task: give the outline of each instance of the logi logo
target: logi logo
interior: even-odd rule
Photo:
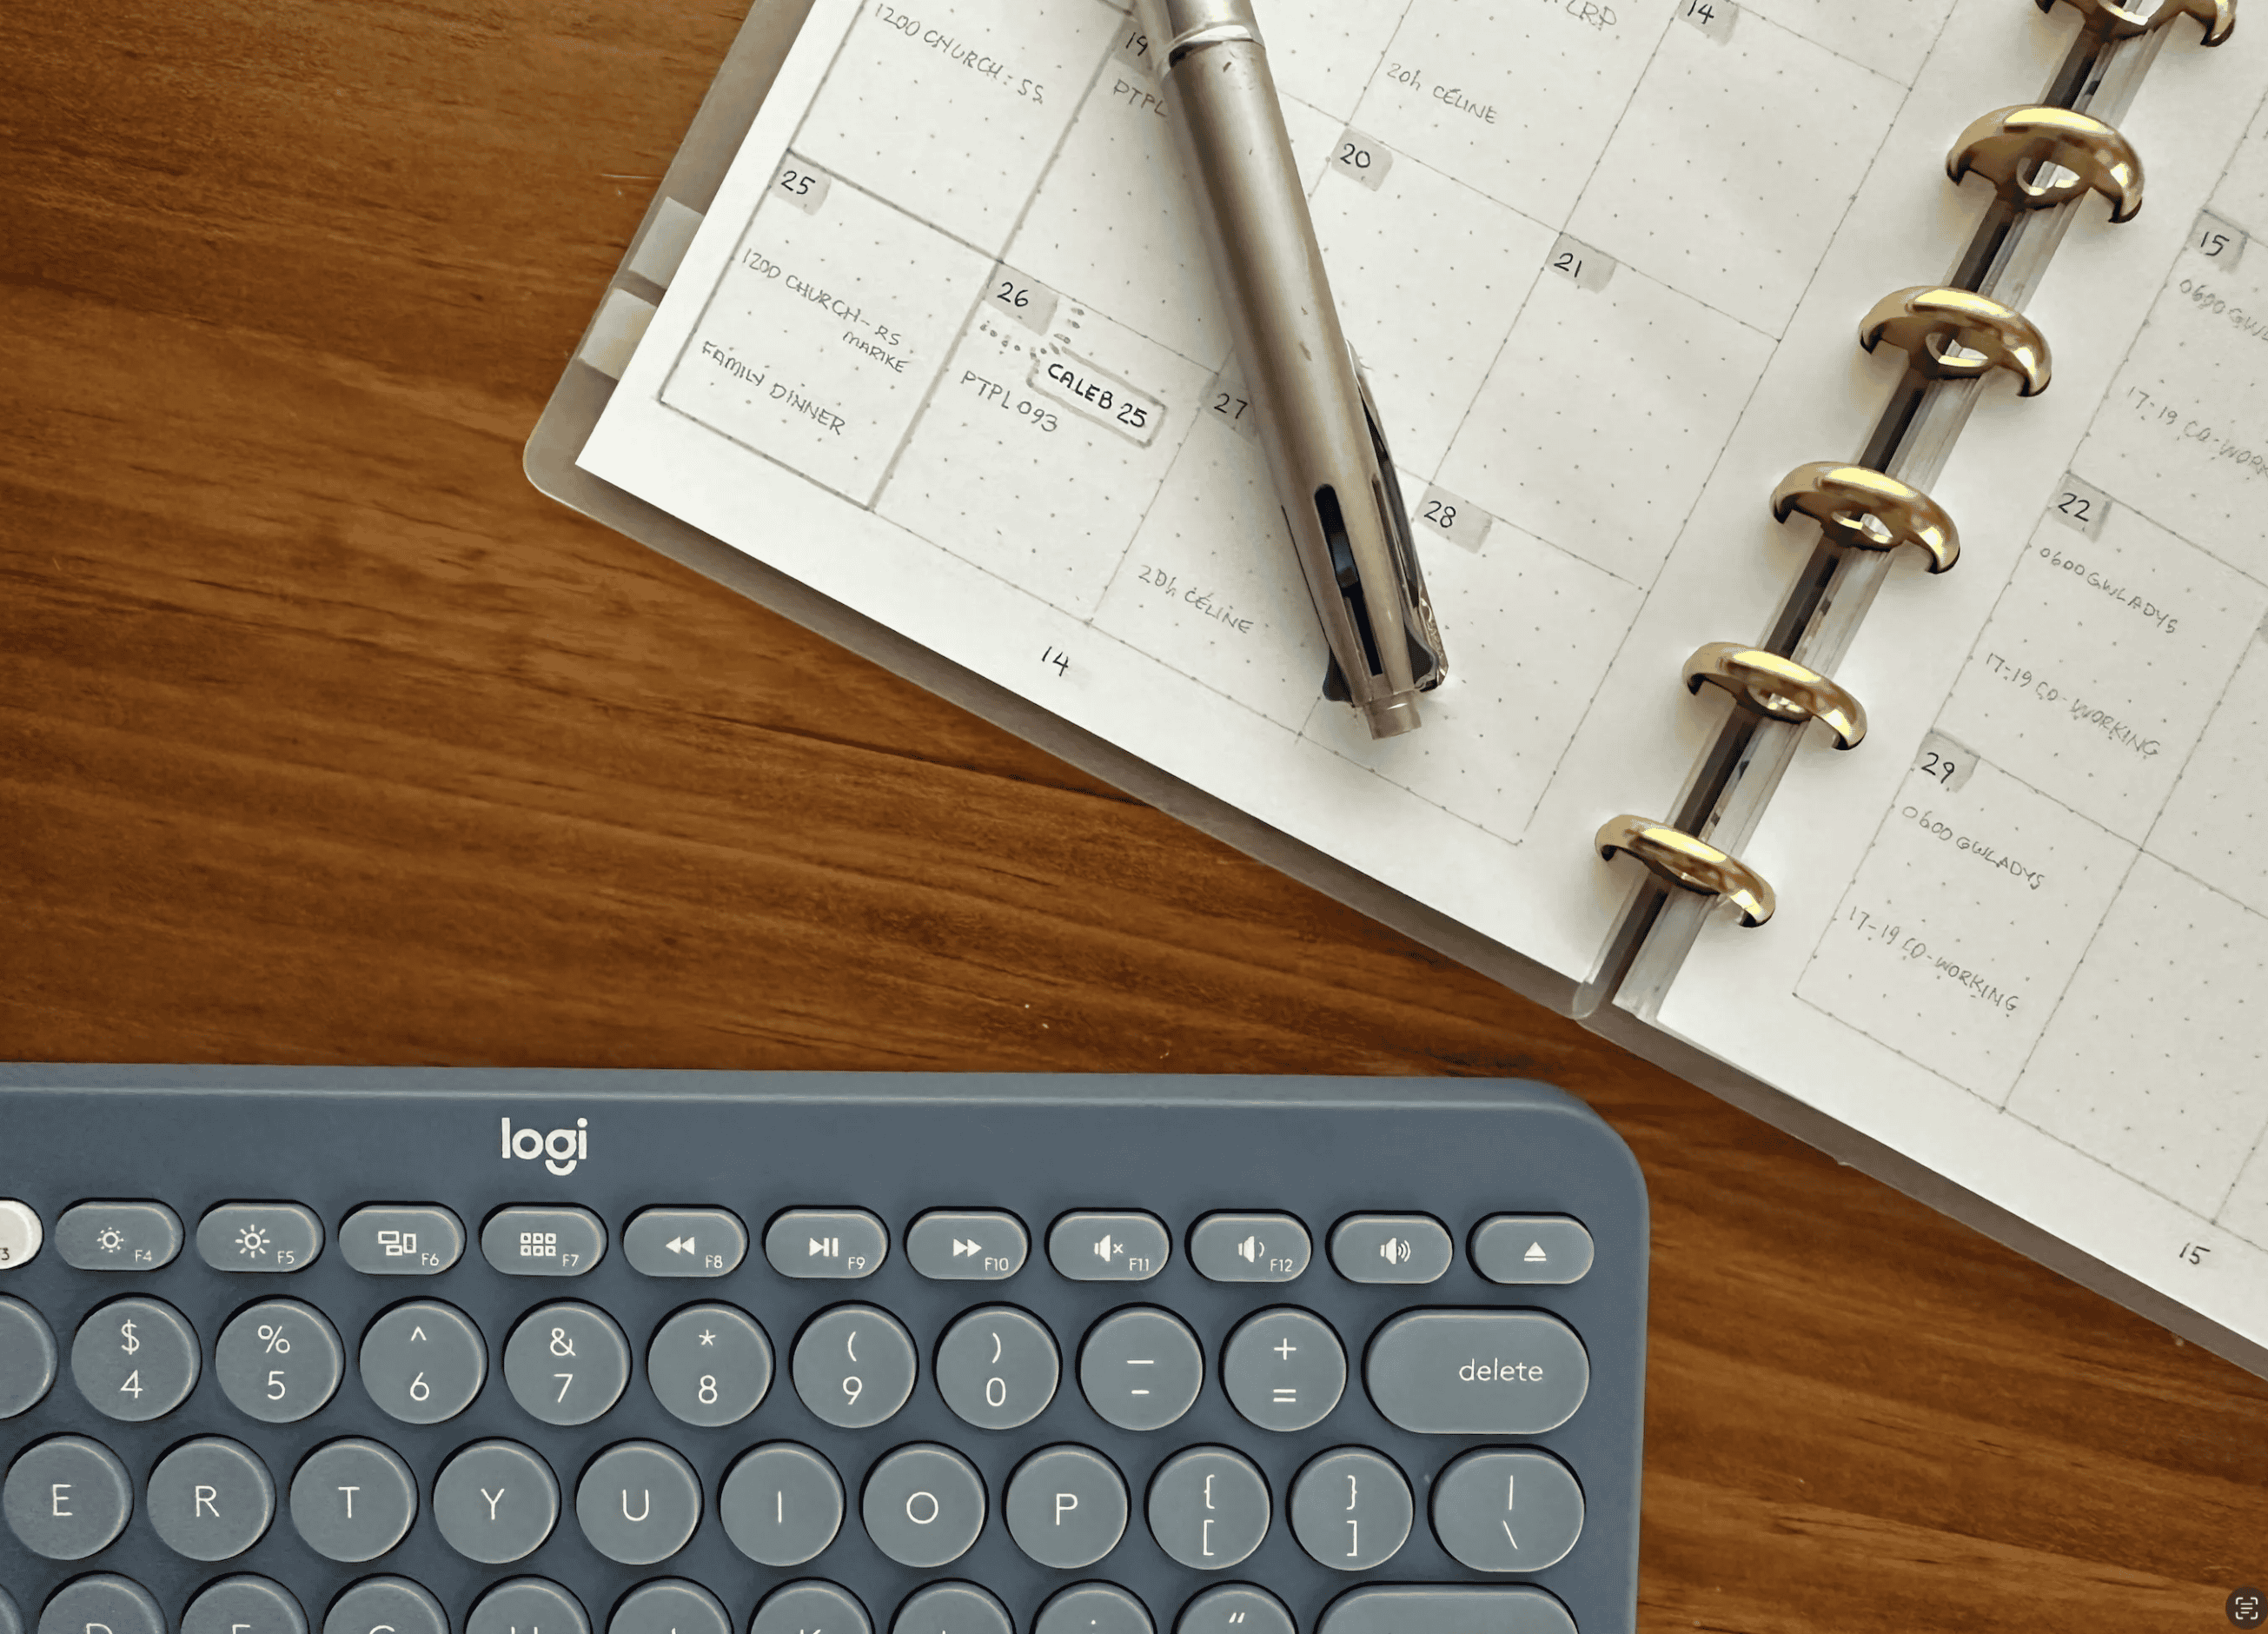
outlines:
[[[556,1176],[566,1176],[573,1172],[579,1161],[588,1157],[587,1118],[578,1118],[574,1129],[560,1128],[543,1133],[528,1127],[515,1130],[509,1115],[501,1118],[501,1154],[504,1159],[544,1159],[547,1171]]]

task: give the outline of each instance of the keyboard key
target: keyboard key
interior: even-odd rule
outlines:
[[[304,1611],[291,1594],[269,1579],[251,1574],[239,1574],[217,1580],[199,1592],[183,1612],[179,1634],[308,1634]]]
[[[404,1424],[428,1424],[444,1422],[462,1411],[478,1395],[485,1379],[487,1361],[484,1341],[471,1319],[453,1306],[434,1300],[412,1300],[385,1311],[365,1332],[357,1358],[364,1388],[381,1410]]]
[[[1183,1608],[1174,1625],[1174,1634],[1297,1634],[1292,1615],[1275,1596],[1258,1587],[1241,1584],[1219,1586],[1197,1595]]]
[[[1204,1217],[1192,1230],[1189,1240],[1190,1259],[1201,1274],[1211,1280],[1226,1283],[1281,1283],[1296,1279],[1307,1269],[1312,1246],[1305,1227],[1293,1217],[1278,1213],[1249,1214],[1219,1213]]]
[[[938,1280],[1002,1280],[1017,1274],[1028,1255],[1028,1236],[1015,1216],[998,1211],[932,1211],[917,1218],[908,1232],[905,1243],[908,1261],[922,1277]]]
[[[1265,1536],[1272,1516],[1270,1494],[1262,1473],[1249,1460],[1226,1446],[1200,1446],[1182,1451],[1161,1466],[1151,1480],[1146,1498],[1146,1516],[1153,1537],[1168,1557],[1193,1570],[1217,1571],[1236,1565],[1253,1553]],[[1188,1627],[1187,1611],[1178,1627]]]
[[[814,1414],[836,1427],[863,1430],[885,1422],[902,1407],[913,1390],[917,1364],[915,1346],[903,1328],[889,1314],[871,1306],[843,1306],[823,1312],[808,1323],[796,1343],[790,1370],[799,1397]]]
[[[156,1600],[137,1582],[113,1572],[82,1577],[66,1585],[49,1599],[40,1617],[39,1634],[92,1634],[97,1628],[109,1634],[166,1634],[166,1621]]]
[[[757,1446],[741,1456],[729,1470],[720,1490],[718,1506],[722,1527],[737,1549],[760,1564],[778,1568],[798,1566],[815,1557],[834,1541],[844,1513],[843,1488],[831,1464],[812,1449],[795,1443],[777,1442]]]
[[[301,1269],[319,1256],[324,1240],[323,1224],[313,1211],[296,1203],[230,1203],[215,1207],[202,1217],[196,1233],[200,1256],[216,1270],[286,1274]]]
[[[1011,1476],[1002,1509],[1011,1535],[1027,1555],[1041,1564],[1060,1570],[1079,1570],[1100,1561],[1118,1546],[1130,1513],[1127,1489],[1119,1470],[1102,1454],[1085,1446],[1060,1446],[1040,1450],[1023,1461]]]
[[[642,1584],[617,1605],[608,1624],[608,1634],[733,1634],[731,1620],[715,1597],[698,1585],[682,1579],[665,1579]]]
[[[43,1227],[38,1213],[24,1202],[11,1198],[0,1198],[0,1273],[30,1263],[39,1252],[43,1241]]]
[[[69,1266],[85,1270],[145,1271],[166,1266],[178,1255],[183,1241],[182,1227],[172,1210],[160,1203],[96,1201],[78,1203],[59,1217],[54,1235],[56,1250]]]
[[[417,1512],[416,1482],[403,1461],[384,1445],[365,1438],[347,1438],[324,1444],[302,1461],[291,1483],[289,1499],[293,1525],[308,1546],[329,1560],[350,1564],[372,1560],[394,1549],[407,1533]]]
[[[1484,1220],[1474,1233],[1469,1248],[1475,1268],[1490,1281],[1503,1284],[1567,1284],[1580,1280],[1591,1268],[1595,1247],[1587,1228],[1571,1217],[1498,1215]]]
[[[1179,1419],[1197,1400],[1204,1378],[1204,1354],[1191,1329],[1171,1313],[1152,1307],[1134,1307],[1114,1313],[1091,1329],[1079,1351],[1079,1372],[1082,1391],[1092,1409],[1108,1423],[1124,1430],[1146,1431],[1162,1428]]]
[[[55,1380],[58,1355],[53,1336],[44,1319],[30,1305],[0,1295],[0,1421],[17,1417],[43,1399]]]
[[[275,1299],[257,1303],[232,1317],[216,1345],[214,1363],[217,1381],[232,1403],[249,1417],[268,1424],[293,1423],[310,1416],[331,1399],[343,1376],[343,1348],[329,1321],[313,1307],[294,1300]]]
[[[26,1634],[20,1616],[12,1599],[4,1586],[0,1586],[0,1634]]]
[[[1344,1350],[1331,1328],[1313,1314],[1289,1306],[1256,1313],[1238,1326],[1223,1350],[1222,1386],[1242,1417],[1260,1428],[1279,1432],[1302,1431],[1321,1422],[1335,1409],[1344,1391],[1347,1373]]]
[[[861,1513],[869,1537],[886,1556],[902,1565],[933,1570],[960,1557],[976,1541],[984,1524],[988,1500],[981,1476],[966,1459],[948,1447],[926,1443],[902,1447],[883,1457],[869,1474],[862,1495]]]
[[[1469,1454],[1452,1463],[1437,1480],[1432,1496],[1432,1523],[1443,1549],[1468,1569],[1490,1571],[1535,1571],[1549,1567],[1565,1557],[1580,1536],[1585,1513],[1582,1490],[1574,1475],[1558,1459],[1537,1451],[1481,1451]]]
[[[630,1221],[623,1233],[624,1255],[637,1271],[652,1277],[713,1277],[725,1275],[740,1267],[747,1248],[747,1230],[736,1216],[720,1208],[652,1208],[642,1211]]]
[[[588,1620],[579,1601],[560,1585],[541,1578],[521,1577],[497,1585],[475,1601],[465,1622],[465,1634],[591,1634]]]
[[[627,1340],[611,1318],[593,1306],[563,1301],[536,1307],[521,1319],[506,1339],[502,1368],[509,1390],[525,1410],[544,1423],[567,1427],[589,1423],[604,1415],[619,1399],[630,1380],[630,1354]]]
[[[983,1588],[965,1581],[934,1584],[915,1592],[900,1608],[892,1623],[892,1634],[1014,1634],[1012,1623],[998,1601]]]
[[[1577,1625],[1558,1600],[1543,1590],[1524,1586],[1403,1586],[1356,1588],[1330,1603],[1319,1620],[1314,1634],[1405,1634],[1410,1630],[1475,1628],[1490,1630],[1491,1634],[1578,1634]]]
[[[652,1565],[676,1553],[692,1536],[702,1513],[702,1490],[694,1471],[675,1452],[654,1441],[620,1442],[601,1453],[585,1469],[578,1485],[576,1513],[587,1541],[601,1554],[621,1564]]]
[[[604,1226],[595,1215],[585,1209],[520,1205],[497,1210],[482,1227],[481,1240],[483,1255],[495,1270],[512,1276],[575,1277],[585,1274],[603,1259],[608,1243]]]
[[[748,1634],[872,1634],[872,1626],[860,1602],[844,1588],[822,1579],[805,1579],[774,1589],[758,1606],[749,1625]]]
[[[107,1447],[87,1437],[63,1434],[35,1443],[15,1458],[0,1489],[0,1506],[10,1529],[26,1549],[47,1559],[66,1561],[84,1559],[107,1547],[123,1529],[133,1510],[132,1487],[123,1464]]]
[[[756,1408],[768,1392],[774,1367],[770,1345],[762,1328],[745,1312],[728,1305],[712,1303],[690,1306],[676,1313],[659,1328],[651,1342],[646,1362],[648,1384],[664,1408],[681,1422],[702,1427],[722,1427],[737,1422]]]
[[[786,1211],[774,1218],[765,1234],[765,1254],[772,1267],[782,1275],[798,1278],[861,1279],[880,1268],[887,1254],[887,1235],[880,1219],[862,1210],[802,1210]]]
[[[1032,1628],[1032,1634],[1154,1634],[1153,1625],[1145,1607],[1128,1591],[1113,1584],[1096,1582],[1078,1585],[1057,1593],[1042,1607]]]
[[[1366,1355],[1365,1377],[1373,1402],[1382,1415],[1402,1430],[1425,1433],[1531,1436],[1555,1429],[1572,1417],[1588,1391],[1588,1357],[1574,1331],[1556,1317],[1539,1312],[1484,1310],[1420,1310],[1397,1316],[1378,1329]]]
[[[146,1490],[149,1519],[162,1540],[177,1553],[193,1560],[213,1562],[232,1558],[252,1547],[266,1532],[275,1514],[275,1487],[266,1467],[252,1451],[232,1439],[206,1436],[183,1444],[168,1452],[151,1471]]]
[[[449,1634],[449,1624],[438,1602],[426,1590],[409,1579],[390,1576],[366,1579],[351,1586],[334,1601],[323,1623],[322,1634]]]
[[[367,1205],[349,1217],[339,1228],[340,1253],[352,1269],[367,1275],[432,1276],[451,1268],[461,1255],[465,1242],[464,1228],[453,1211],[437,1204]]]
[[[1381,1454],[1366,1448],[1346,1447],[1324,1454],[1306,1464],[1292,1483],[1288,1507],[1294,1535],[1311,1557],[1327,1567],[1347,1571],[1366,1571],[1390,1559],[1407,1540],[1414,1518],[1414,1505],[1409,1483],[1397,1466]]]
[[[71,1362],[74,1379],[87,1401],[108,1417],[131,1423],[149,1422],[170,1413],[188,1397],[200,1373],[199,1339],[187,1320],[170,1306],[152,1299],[135,1297],[114,1300],[97,1309],[83,1321],[75,1335]]]
[[[460,1554],[481,1564],[499,1565],[522,1559],[547,1540],[556,1523],[561,1502],[556,1480],[546,1461],[531,1449],[512,1440],[494,1439],[472,1444],[455,1454],[441,1468],[432,1489],[434,1522],[445,1540]]]
[[[1341,1276],[1358,1284],[1421,1284],[1434,1282],[1447,1271],[1454,1257],[1450,1235],[1439,1221],[1423,1215],[1359,1215],[1343,1219],[1333,1230],[1329,1240],[1331,1262]]]
[[[935,1380],[939,1394],[955,1415],[976,1427],[997,1431],[1018,1427],[1036,1417],[1052,1399],[1060,1380],[1060,1358],[1053,1336],[1038,1318],[1013,1306],[990,1306],[970,1311],[956,1320],[939,1343],[935,1358]]]
[[[1064,1215],[1051,1226],[1048,1240],[1049,1258],[1058,1273],[1073,1281],[1138,1281],[1149,1279],[1163,1269],[1170,1255],[1171,1238],[1162,1222],[1151,1213],[1083,1211]]]

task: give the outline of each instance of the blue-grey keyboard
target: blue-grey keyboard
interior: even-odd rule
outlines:
[[[1634,1627],[1647,1245],[1644,1182],[1622,1141],[1579,1102],[1535,1084],[1466,1081],[0,1066],[0,1634],[1624,1634]]]

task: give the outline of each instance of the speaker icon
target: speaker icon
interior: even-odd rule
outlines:
[[[1255,1237],[1249,1235],[1236,1246],[1236,1252],[1249,1262],[1256,1261],[1265,1248],[1265,1245]]]
[[[1407,1263],[1410,1259],[1413,1252],[1411,1243],[1406,1239],[1389,1238],[1381,1244],[1380,1250],[1382,1258],[1390,1263]]]
[[[1107,1261],[1112,1258],[1115,1254],[1125,1252],[1125,1245],[1122,1242],[1114,1244],[1110,1237],[1106,1233],[1095,1242],[1094,1250],[1097,1256]]]

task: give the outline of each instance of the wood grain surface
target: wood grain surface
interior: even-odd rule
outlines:
[[[0,517],[0,1057],[68,1060],[1500,1074],[1541,1076],[1588,1098],[1638,1152],[1656,1206],[1641,1624],[1650,1630],[2214,1630],[2231,1586],[2268,1580],[2268,1386],[1826,1159],[1685,1085],[535,494],[520,475],[519,450],[740,19],[727,0],[19,0],[0,11],[0,257],[5,339]]]

